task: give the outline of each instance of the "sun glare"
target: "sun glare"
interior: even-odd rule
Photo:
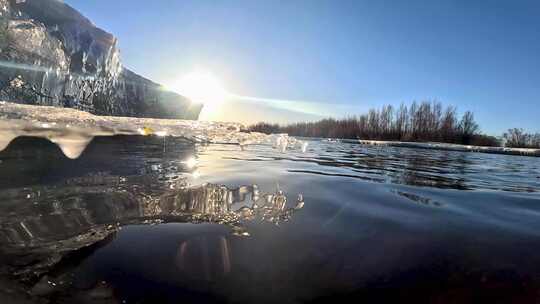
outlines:
[[[186,97],[196,102],[204,103],[205,106],[215,106],[220,104],[226,100],[229,94],[226,91],[219,79],[212,74],[207,72],[193,72],[179,79],[172,87],[173,90]]]

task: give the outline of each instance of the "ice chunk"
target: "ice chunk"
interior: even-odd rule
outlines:
[[[239,145],[243,150],[246,146],[258,144],[270,145],[282,152],[293,149],[305,151],[307,144],[285,134],[270,135],[254,132],[244,132],[244,125],[236,123],[140,118],[103,116],[92,115],[86,112],[65,108],[16,104],[5,102],[0,109],[0,151],[6,148],[13,139],[19,136],[29,136],[45,138],[57,144],[68,158],[78,158],[94,137],[99,136],[127,135],[164,137],[168,136],[184,138],[195,143],[211,143],[232,144]]]

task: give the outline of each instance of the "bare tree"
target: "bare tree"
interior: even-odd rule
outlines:
[[[519,128],[514,128],[507,130],[509,131],[502,136],[506,141],[506,147],[523,148],[540,148],[540,133],[533,134],[525,133],[523,129]]]
[[[479,129],[479,125],[475,122],[473,113],[469,111],[467,111],[463,116],[461,121],[459,127],[461,134],[462,140],[461,140],[463,144],[470,144],[473,137],[478,131]]]
[[[419,104],[414,102],[408,107],[402,103],[396,112],[393,106],[389,105],[381,108],[381,110],[373,109],[369,110],[367,114],[337,120],[330,118],[316,122],[298,123],[282,126],[275,124],[261,123],[251,126],[250,130],[268,133],[286,133],[297,136],[371,139],[426,141],[438,141],[456,143],[486,145],[494,146],[499,144],[496,138],[479,134],[479,125],[475,122],[473,113],[469,111],[465,112],[462,118],[458,120],[457,109],[451,105],[443,111],[442,103],[425,101]],[[540,134],[535,137],[530,135],[529,145],[535,143],[540,144]],[[514,136],[516,132],[512,131],[509,136]]]

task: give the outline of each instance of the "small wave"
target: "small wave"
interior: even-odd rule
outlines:
[[[301,173],[319,175],[329,176],[340,177],[346,177],[359,179],[367,181],[383,183],[386,180],[382,179],[370,178],[368,177],[356,175],[349,174],[333,173],[319,171],[305,170],[299,170],[289,169],[288,172],[295,173]]]
[[[404,197],[413,202],[428,206],[441,207],[443,206],[443,204],[439,202],[426,197],[424,197],[420,195],[408,192],[393,190],[391,192],[403,197]]]

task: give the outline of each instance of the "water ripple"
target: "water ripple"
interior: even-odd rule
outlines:
[[[256,155],[246,158],[237,155],[227,158],[232,160],[265,162],[274,161],[284,161],[296,163],[288,166],[288,172],[331,176],[349,177],[375,182],[439,188],[444,189],[525,192],[531,193],[540,191],[540,161],[536,158],[507,155],[499,155],[454,151],[444,151],[398,147],[382,147],[340,142],[330,143],[316,141],[310,143],[310,150],[303,154],[297,153],[279,154],[272,150],[262,149],[256,151]]]

